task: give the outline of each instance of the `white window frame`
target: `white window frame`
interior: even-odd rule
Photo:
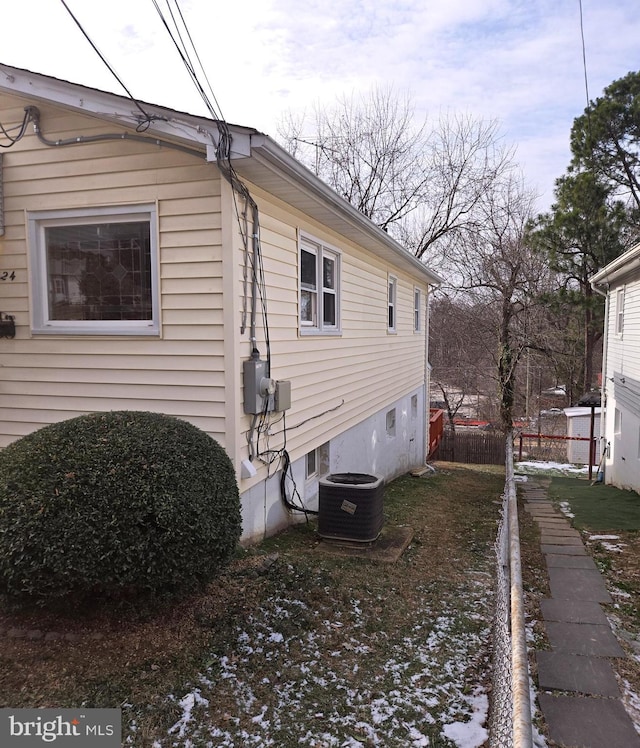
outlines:
[[[618,337],[622,337],[624,328],[624,305],[625,291],[624,287],[617,290],[616,295],[616,303],[615,332]]]
[[[312,479],[318,476],[318,463],[319,457],[317,448],[308,452],[305,456],[305,479],[308,480]]]
[[[299,282],[299,331],[301,335],[341,335],[341,251],[313,237],[300,233],[298,258],[299,262],[298,278]],[[310,254],[315,256],[315,285],[308,284],[303,287],[302,274],[302,252]],[[325,321],[324,316],[325,297],[334,297],[335,319],[335,324]],[[324,266],[325,260],[334,262],[334,288],[324,285]],[[305,293],[309,295],[312,305],[310,319],[303,319],[302,314],[303,304],[302,300]]]
[[[414,332],[419,333],[422,331],[422,291],[419,287],[414,287]]]
[[[395,437],[396,433],[396,408],[392,408],[387,411],[385,418],[385,425],[387,436],[391,437]]]
[[[415,394],[411,396],[411,414],[412,420],[416,420],[418,415],[418,396]]]
[[[397,333],[397,288],[398,284],[396,276],[390,275],[388,277],[388,294],[387,317],[387,331],[390,333]]]
[[[157,209],[155,204],[117,206],[29,212],[27,216],[29,243],[32,334],[115,335],[160,335],[160,318],[157,231]],[[151,320],[51,320],[49,313],[49,292],[45,238],[45,229],[49,227],[82,225],[100,223],[135,222],[148,221],[150,230],[150,250],[152,311]]]

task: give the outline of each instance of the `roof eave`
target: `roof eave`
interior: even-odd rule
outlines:
[[[445,282],[441,278],[299,162],[271,138],[251,128],[228,124],[232,137],[231,157],[238,173],[262,188],[288,200],[295,207],[321,221],[331,220],[330,226],[394,265],[422,278],[423,282],[436,286]],[[202,149],[203,158],[214,161],[218,135],[218,121],[139,101],[151,120],[146,122],[136,103],[126,97],[21,69],[0,64],[0,90],[43,103],[53,104],[121,126],[135,129],[144,124],[143,134],[188,144]]]
[[[284,179],[294,183],[310,197],[329,207],[336,221],[351,228],[366,237],[365,246],[369,248],[378,247],[378,254],[387,255],[395,264],[414,274],[418,273],[429,285],[440,286],[444,280],[398,243],[391,236],[339,195],[271,138],[261,133],[257,133],[251,136],[251,161],[255,165],[259,165],[275,173],[283,175]],[[239,174],[245,173],[250,180],[255,178],[256,169],[251,167],[249,161],[241,158],[234,162]]]
[[[218,145],[218,129],[216,120],[173,110],[169,108],[141,101],[135,102],[127,97],[25,70],[0,64],[0,91],[24,97],[37,103],[54,104],[63,108],[108,122],[116,126],[139,129],[141,134],[166,138],[202,148],[204,158],[207,147]],[[240,136],[247,136],[256,130],[234,126]],[[143,111],[150,117],[145,121]]]
[[[635,270],[640,269],[640,243],[633,247],[615,259],[591,277],[590,282],[591,286],[595,288],[602,288],[606,289],[610,284],[622,278]]]

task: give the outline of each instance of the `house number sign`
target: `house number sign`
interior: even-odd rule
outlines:
[[[0,281],[14,281],[16,277],[16,275],[15,271],[11,270],[12,271],[4,271],[0,272]]]

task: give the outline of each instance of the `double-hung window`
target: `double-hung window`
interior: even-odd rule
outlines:
[[[420,332],[422,328],[421,320],[422,310],[422,294],[420,288],[414,288],[414,332]]]
[[[300,244],[299,270],[300,286],[300,333],[340,333],[340,254],[335,250],[307,237],[302,237]]]
[[[623,288],[617,290],[616,297],[616,308],[615,329],[616,335],[622,337],[624,328],[624,304],[625,292]]]
[[[28,214],[32,295],[32,328],[34,333],[110,335],[157,335],[159,331],[159,317],[156,232],[156,209],[154,205],[35,212]]]
[[[392,276],[388,276],[388,332],[396,332],[397,326],[397,279]]]

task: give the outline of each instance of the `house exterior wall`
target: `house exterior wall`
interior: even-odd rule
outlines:
[[[605,420],[603,428],[603,438],[606,446],[605,481],[621,488],[632,489],[640,493],[640,271],[636,269],[624,277],[612,283],[608,293],[608,310],[603,391],[605,406]],[[623,311],[619,307],[621,289],[624,293]],[[619,314],[623,312],[622,330],[619,329]]]
[[[422,426],[420,414],[424,403],[424,388],[419,388],[368,417],[318,447],[318,473],[307,479],[305,472],[305,457],[292,461],[291,470],[292,481],[287,481],[288,497],[294,485],[300,497],[296,503],[312,511],[317,511],[319,504],[319,479],[328,473],[353,472],[385,476],[386,482],[412,468],[425,462],[420,434]],[[303,513],[290,513],[283,504],[280,494],[280,474],[278,473],[258,482],[243,493],[243,540],[248,544],[264,537],[266,527],[274,531],[297,521],[306,521]],[[397,416],[395,436],[386,432],[386,416],[390,409],[395,409]],[[412,405],[412,397],[418,404],[415,414]]]
[[[388,479],[425,462],[426,405],[424,389],[428,374],[426,362],[426,311],[428,285],[398,270],[269,196],[253,185],[247,185],[260,207],[262,248],[267,288],[272,378],[291,381],[292,408],[286,412],[286,446],[295,469],[307,452],[329,444],[331,470],[377,473]],[[306,335],[300,331],[298,267],[300,234],[315,237],[340,253],[341,263],[340,303],[340,334]],[[272,482],[271,492],[253,486],[264,481],[268,470],[257,461],[253,463],[258,469],[256,477],[240,481],[242,495],[251,496],[252,509],[247,518],[247,533],[254,536],[261,532],[255,517],[272,516],[283,526],[297,518],[274,508],[280,502],[278,481]],[[391,273],[397,280],[397,332],[387,332],[388,278]],[[240,415],[243,424],[238,433],[238,448],[244,459],[248,456],[246,441],[251,417]],[[421,292],[420,331],[414,331],[414,291],[418,287]],[[276,450],[284,444],[284,424],[275,427],[276,436],[270,441],[270,448]],[[237,242],[236,278],[240,290],[242,283],[243,250]],[[386,413],[395,408],[395,435],[392,440],[386,433]],[[240,360],[247,358],[250,352],[248,332],[240,340]],[[258,346],[264,355],[264,340],[259,334]]]
[[[86,412],[119,409],[158,411],[186,419],[225,442],[225,380],[220,195],[220,180],[215,167],[186,154],[130,141],[111,141],[56,148],[45,146],[31,133],[4,154],[4,207],[6,230],[0,241],[0,271],[15,272],[15,280],[0,282],[0,311],[16,316],[17,338],[0,341],[2,368],[0,376],[0,446],[49,423],[67,419]],[[160,336],[34,335],[31,331],[27,217],[34,211],[129,205],[155,203],[158,217]],[[42,123],[49,138],[61,138],[112,132],[115,128],[103,122],[41,105]],[[15,97],[1,97],[0,121],[21,121],[23,108],[32,102]]]
[[[279,464],[254,458],[255,477],[242,478],[241,462],[249,458],[247,436],[253,419],[242,412],[242,362],[250,356],[249,327],[240,332],[245,291],[245,254],[238,213],[238,199],[215,165],[185,153],[122,139],[51,148],[29,134],[7,152],[4,159],[4,211],[6,230],[0,241],[0,273],[15,274],[13,280],[0,281],[0,310],[16,317],[17,334],[14,340],[1,340],[0,401],[0,447],[47,424],[89,412],[122,409],[161,412],[188,420],[221,442],[235,464],[243,502],[243,540],[256,540],[304,517],[286,512],[281,502]],[[317,477],[305,478],[305,455],[322,449],[324,469],[381,473],[387,480],[426,461],[427,318],[428,286],[424,277],[405,272],[249,183],[248,188],[259,206],[261,246],[267,294],[272,378],[291,381],[292,406],[285,415],[272,414],[268,448],[277,454],[286,445],[304,501],[317,502]],[[29,217],[35,212],[113,207],[152,204],[157,212],[157,229],[160,329],[157,335],[36,334],[31,327],[35,289],[31,283]],[[299,328],[299,241],[303,232],[333,247],[340,256],[340,334],[304,335]],[[53,140],[118,131],[112,124],[39,102],[43,131]],[[19,122],[29,99],[5,94],[0,100],[0,122]],[[389,274],[397,282],[397,331],[387,331]],[[414,289],[421,291],[420,330],[414,330]],[[265,331],[259,313],[256,339],[262,355],[266,356]],[[394,411],[393,434],[389,433],[389,412]]]

